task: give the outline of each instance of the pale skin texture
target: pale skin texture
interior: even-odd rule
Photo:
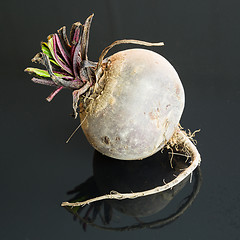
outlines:
[[[165,145],[171,137],[176,129],[183,111],[184,105],[184,91],[180,80],[175,70],[167,60],[155,52],[143,49],[132,49],[119,52],[109,57],[108,64],[100,81],[104,82],[105,86],[98,97],[90,102],[87,111],[80,114],[82,124],[82,128],[89,142],[100,152],[110,157],[125,160],[133,160],[145,158],[155,153]]]

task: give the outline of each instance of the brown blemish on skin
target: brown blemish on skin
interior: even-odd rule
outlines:
[[[111,98],[109,98],[109,104],[112,105],[116,102],[115,98],[113,97]]]
[[[170,120],[166,119],[165,124],[165,129],[167,129],[169,125],[169,121]]]
[[[179,99],[180,90],[180,88],[179,84],[176,84],[176,93]]]
[[[149,115],[149,116],[151,120],[155,120],[156,119],[154,114],[152,113],[154,112],[150,112]]]
[[[160,114],[160,110],[158,107],[156,111],[151,111],[149,114],[150,119],[154,121],[156,121],[157,128],[160,128],[160,124],[159,119],[160,117],[159,112]]]
[[[120,137],[116,137],[115,141],[116,139],[116,141],[120,141]]]
[[[102,140],[105,144],[109,145],[110,144],[110,140],[108,136],[106,136],[102,138]]]

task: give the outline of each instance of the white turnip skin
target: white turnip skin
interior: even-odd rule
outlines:
[[[107,65],[103,75],[98,81],[104,86],[100,94],[89,103],[86,111],[81,111],[80,117],[82,122],[82,128],[88,140],[95,149],[104,154],[110,157],[125,160],[131,160],[142,159],[152,155],[162,148],[172,136],[177,127],[183,111],[184,105],[184,90],[178,75],[174,68],[165,58],[158,54],[149,50],[141,49],[132,49],[121,51],[109,57]]]

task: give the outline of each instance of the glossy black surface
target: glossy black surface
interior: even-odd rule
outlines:
[[[0,64],[1,68],[0,107],[1,133],[0,186],[1,190],[0,221],[0,239],[100,239],[192,239],[196,240],[209,239],[239,239],[240,225],[239,159],[238,155],[239,145],[239,100],[240,96],[239,47],[240,38],[239,21],[239,2],[234,0],[226,1],[187,1],[140,1],[113,0],[93,1],[3,1],[0,9],[1,31],[1,55]],[[72,100],[70,92],[66,91],[59,94],[50,105],[45,99],[51,91],[48,87],[35,85],[30,81],[31,77],[22,71],[28,66],[36,66],[29,61],[40,49],[40,41],[45,40],[48,34],[52,33],[65,24],[69,29],[72,23],[80,20],[82,23],[93,11],[95,14],[91,30],[89,53],[89,59],[97,60],[102,50],[114,40],[126,38],[132,38],[155,42],[163,40],[166,46],[149,48],[161,54],[171,62],[176,69],[184,85],[186,96],[186,103],[181,123],[184,128],[193,130],[202,129],[196,138],[202,158],[201,166],[203,181],[200,192],[190,208],[178,219],[171,224],[157,230],[145,229],[120,233],[100,230],[89,225],[85,233],[79,223],[73,220],[71,215],[60,206],[61,202],[70,199],[66,192],[87,179],[93,174],[92,161],[94,151],[87,142],[80,130],[67,145],[65,141],[80,122],[72,118]],[[120,46],[110,51],[113,52],[135,46]]]
[[[173,156],[171,151],[164,150],[163,152],[160,151],[152,156],[140,161],[120,161],[103,155],[96,151],[94,152],[93,165],[93,176],[89,177],[85,182],[81,183],[68,193],[72,195],[70,202],[74,203],[88,199],[98,197],[102,195],[109,194],[113,197],[120,193],[123,199],[125,193],[137,193],[145,191],[145,196],[137,198],[133,197],[130,199],[115,200],[111,199],[93,202],[89,205],[85,205],[83,208],[78,206],[74,207],[65,207],[69,212],[73,214],[75,220],[79,221],[85,231],[87,230],[87,225],[104,230],[115,231],[126,231],[144,229],[157,229],[162,228],[172,223],[185,213],[195,200],[201,188],[202,179],[200,167],[197,168],[195,172],[171,189],[161,192],[147,195],[146,190],[154,189],[172,180],[188,166],[191,159],[176,153]]]

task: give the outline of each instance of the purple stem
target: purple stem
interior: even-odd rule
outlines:
[[[82,68],[81,70],[80,68],[80,77],[81,79],[84,83],[88,81],[89,80],[90,80],[88,75],[87,74],[87,69],[86,68]]]
[[[57,53],[56,46],[56,39],[54,37],[55,33],[53,36],[53,44],[54,58],[59,65],[66,71],[70,74],[72,75],[73,74],[71,69],[68,67],[67,66],[67,65],[63,63],[63,61],[59,59],[59,57]]]
[[[75,30],[73,39],[71,45],[72,43],[71,55],[71,59],[73,59],[73,56],[75,51],[75,47],[78,43],[80,38],[80,29],[78,26]]]
[[[54,74],[57,74],[55,73],[63,75],[61,77],[61,78],[69,80],[73,80],[75,78],[73,76],[65,75],[66,73],[61,72],[57,71],[53,71]]]
[[[49,95],[49,96],[45,99],[49,102],[53,101],[51,100],[64,88],[61,86],[59,87]]]
[[[57,46],[61,54],[69,66],[70,66],[70,60],[62,46],[61,42],[57,34],[55,34],[54,33],[53,38],[55,38]]]
[[[73,89],[77,89],[82,86],[82,82],[81,81],[77,79],[72,81],[68,81],[63,79],[60,77],[56,76],[53,72],[52,67],[50,63],[49,57],[45,54],[43,52],[43,59],[45,67],[54,83],[59,86],[59,85],[64,87]]]
[[[80,58],[81,60],[81,56],[79,56],[80,54],[80,50],[81,44],[80,44],[81,42],[80,37],[78,41],[78,42],[74,50],[73,55],[73,62],[72,60],[73,66],[73,71],[76,78],[79,78],[78,63],[78,59]]]
[[[61,39],[62,40],[66,50],[70,53],[71,46],[70,45],[66,32],[66,27],[64,26],[58,30],[58,34]]]
[[[36,83],[49,86],[57,86],[52,80],[40,79],[33,77],[35,78],[30,79],[35,83]]]
[[[81,36],[81,43],[82,41],[81,45],[82,49],[81,47],[81,54],[82,60],[87,60],[87,54],[88,48],[89,36],[90,28],[93,16],[95,15],[93,14],[89,16],[86,20],[84,24],[83,31],[83,32]]]

